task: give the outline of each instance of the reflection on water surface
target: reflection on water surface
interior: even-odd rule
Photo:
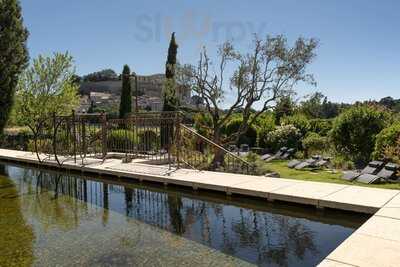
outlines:
[[[227,198],[220,194],[202,193],[193,194],[190,190],[186,190],[134,183],[130,181],[102,179],[63,173],[47,170],[39,170],[28,167],[16,167],[0,164],[0,226],[1,246],[6,248],[0,255],[0,266],[15,260],[21,266],[66,265],[105,266],[130,266],[135,265],[158,266],[189,266],[193,265],[208,266],[244,266],[254,264],[261,266],[311,266],[317,264],[358,227],[367,218],[361,215],[332,212],[323,213],[303,207],[278,204],[271,205],[264,201],[241,197]]]

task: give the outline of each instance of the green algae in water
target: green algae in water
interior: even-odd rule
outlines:
[[[31,226],[26,223],[21,210],[20,199],[14,183],[4,175],[4,167],[1,171],[2,165],[0,165],[0,266],[30,266],[33,262],[33,247],[34,235]]]
[[[88,203],[66,195],[59,195],[52,191],[42,190],[41,185],[28,177],[36,175],[28,170],[15,180],[15,183],[5,176],[1,176],[0,194],[1,198],[1,227],[0,231],[1,241],[1,249],[0,266],[190,266],[194,265],[203,266],[251,266],[251,264],[158,228]]]

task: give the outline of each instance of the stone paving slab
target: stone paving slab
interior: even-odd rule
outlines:
[[[352,265],[339,262],[327,259],[323,260],[319,265],[318,263],[318,267],[352,267],[356,265]]]
[[[373,216],[358,229],[357,228],[356,233],[361,234],[392,241],[400,242],[400,220],[385,217],[377,216]]]
[[[400,220],[400,194],[398,194],[391,200],[386,204],[385,204],[383,208],[382,208],[374,215],[379,216],[383,216],[392,218]]]
[[[229,193],[241,194],[245,195],[256,196],[265,198],[269,198],[269,193],[275,190],[290,186],[297,184],[297,181],[291,181],[275,178],[267,178],[257,181],[247,181],[242,183],[236,184],[228,188]]]
[[[355,186],[348,186],[345,188],[335,193],[321,198],[319,203],[321,207],[326,207],[338,209],[343,209],[351,211],[359,212],[363,212],[373,214],[381,208],[400,192],[397,190],[392,190],[375,188],[371,188]]]
[[[327,259],[351,265],[367,267],[398,267],[400,262],[400,243],[395,241],[384,239],[362,234],[354,233],[328,256]]]
[[[333,194],[348,187],[347,185],[332,184],[313,182],[300,182],[287,187],[279,188],[270,192],[268,198],[272,200],[279,200],[298,203],[304,204],[308,204],[318,206],[319,200],[322,198]]]

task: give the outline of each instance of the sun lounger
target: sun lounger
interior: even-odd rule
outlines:
[[[285,154],[288,149],[287,147],[283,147],[275,154],[276,158],[280,158]]]
[[[362,183],[369,184],[381,182],[380,181],[384,179],[376,175],[372,174],[364,173],[365,174],[361,174],[357,179],[357,181]]]
[[[383,169],[376,175],[382,178],[382,179],[389,180],[396,180],[397,176],[396,178],[397,171],[399,170],[399,165],[392,163],[387,163]]]
[[[291,160],[287,165],[289,168],[293,168],[300,164],[301,162],[300,160],[294,159],[295,160]]]
[[[377,174],[381,169],[384,165],[384,162],[380,161],[371,161],[361,172],[361,174]]]
[[[280,148],[278,152],[277,152],[271,157],[265,160],[266,161],[268,162],[273,160],[274,159],[280,159],[285,153],[288,149],[287,147],[284,147]]]
[[[266,160],[272,157],[274,155],[269,154],[265,154],[261,156],[261,160]]]
[[[287,159],[293,155],[295,151],[295,149],[291,148],[292,149],[288,149],[281,157],[281,159],[287,160],[285,159]]]
[[[342,177],[343,180],[352,181],[353,181],[362,174],[358,173],[360,172],[353,171],[345,171]]]
[[[363,174],[370,174],[375,175],[380,171],[384,164],[383,162],[379,161],[371,161],[361,172],[353,171],[345,172],[343,176],[342,175],[342,179],[349,181],[351,181],[355,180],[361,176]],[[364,177],[363,181],[368,181],[373,178],[369,177]]]
[[[310,159],[308,159],[295,166],[295,170],[296,169],[298,170],[303,169],[307,167],[311,167],[319,160],[312,158]]]

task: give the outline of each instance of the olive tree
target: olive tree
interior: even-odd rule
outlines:
[[[16,112],[19,122],[31,129],[34,139],[35,150],[38,156],[38,160],[40,161],[38,153],[37,141],[40,134],[49,124],[53,115],[66,115],[71,113],[71,110],[77,106],[79,102],[78,91],[78,86],[73,80],[75,72],[72,57],[67,53],[56,53],[51,57],[40,56],[32,61],[32,65],[21,74],[17,88],[17,99]]]
[[[241,135],[247,131],[256,121],[260,115],[274,107],[276,100],[284,95],[292,93],[294,85],[301,81],[314,84],[313,76],[306,72],[306,67],[314,60],[317,43],[315,39],[298,38],[293,45],[289,45],[287,40],[283,35],[273,36],[269,36],[263,40],[255,36],[251,50],[246,53],[242,53],[235,49],[231,42],[225,42],[218,50],[217,62],[212,61],[204,47],[197,65],[187,65],[184,70],[189,78],[184,81],[189,83],[194,93],[203,99],[206,112],[210,115],[212,122],[213,141],[218,144],[237,143]],[[241,112],[243,121],[236,133],[226,137],[222,136],[222,129],[236,112]],[[214,162],[222,163],[223,153],[216,151]],[[228,96],[233,99],[225,110]],[[229,69],[234,69],[230,74]]]

